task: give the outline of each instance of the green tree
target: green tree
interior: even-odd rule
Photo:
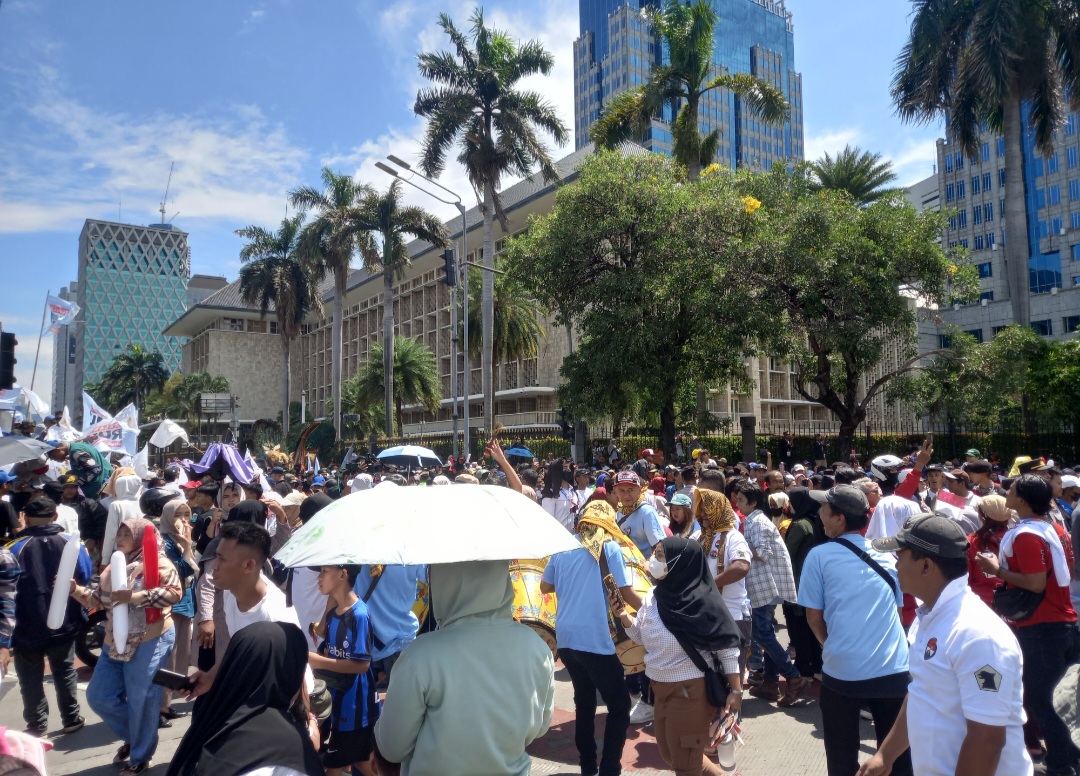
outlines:
[[[358,208],[373,191],[371,187],[347,175],[337,173],[324,166],[321,173],[323,190],[307,186],[299,187],[290,192],[290,202],[302,212],[314,211],[314,219],[304,227],[300,240],[300,254],[304,260],[313,264],[320,279],[327,273],[333,277],[334,290],[332,334],[331,379],[333,407],[341,407],[341,361],[344,300],[353,257],[359,249],[370,250],[372,243],[371,232],[357,215]],[[341,428],[340,412],[332,409],[332,424],[339,437]]]
[[[613,100],[590,129],[590,136],[598,147],[613,149],[624,141],[643,137],[652,121],[667,104],[676,105],[678,111],[672,130],[674,157],[686,170],[690,181],[696,181],[702,169],[714,161],[719,144],[719,128],[702,138],[699,113],[700,102],[707,93],[716,89],[729,89],[748,111],[767,123],[781,123],[789,114],[789,107],[781,90],[768,81],[748,74],[719,73],[713,61],[714,33],[718,18],[710,0],[695,0],[689,4],[681,0],[668,0],[663,9],[647,12],[654,34],[662,41],[669,54],[669,64],[654,64],[644,85],[625,92]]]
[[[138,344],[130,343],[126,350],[115,356],[96,387],[99,393],[98,399],[115,411],[130,403],[141,409],[144,398],[148,397],[154,392],[163,388],[169,377],[169,373],[165,365],[163,355],[157,351],[149,351]]]
[[[393,394],[391,400],[398,432],[402,429],[403,406],[418,404],[432,414],[439,409],[442,396],[437,362],[433,353],[422,341],[398,336],[394,345]],[[352,407],[360,408],[373,406],[384,400],[385,392],[384,369],[378,361],[370,359],[360,370],[346,391],[353,401]],[[393,436],[395,430],[393,426],[388,431],[387,436]]]
[[[848,145],[834,157],[827,152],[820,158],[809,165],[816,178],[818,185],[823,189],[846,191],[858,205],[866,205],[876,201],[887,195],[896,193],[899,189],[889,187],[896,179],[891,162],[882,158],[881,154],[870,152]]]
[[[674,454],[676,401],[686,386],[744,376],[749,336],[770,322],[747,313],[745,302],[752,290],[741,283],[722,284],[715,276],[723,269],[735,277],[753,256],[748,250],[755,220],[736,191],[729,176],[706,176],[716,182],[704,197],[702,184],[681,184],[676,162],[658,155],[627,156],[607,151],[591,155],[582,165],[579,180],[558,190],[551,213],[531,219],[527,234],[510,241],[506,267],[545,309],[555,312],[557,325],[573,324],[581,334],[579,346],[563,363],[559,399],[577,420],[659,415],[661,447],[669,457]]]
[[[249,242],[240,250],[241,267],[239,275],[241,294],[246,303],[259,306],[263,318],[273,308],[277,320],[284,361],[282,373],[282,433],[287,436],[289,429],[289,400],[292,344],[299,337],[301,325],[308,315],[322,315],[322,303],[315,274],[311,266],[301,260],[298,248],[305,215],[301,213],[284,219],[275,233],[258,226],[247,226],[235,232]]]
[[[538,354],[540,338],[545,334],[539,321],[540,309],[529,293],[514,277],[499,273],[494,280],[492,368],[500,362],[519,360],[534,357]],[[482,320],[480,283],[472,283],[470,288],[469,327],[473,332],[479,327]],[[469,343],[470,355],[476,356],[481,354],[481,343],[474,338]],[[493,372],[490,380],[494,386],[497,381]],[[480,270],[473,270],[469,274],[479,274]]]
[[[458,162],[464,165],[483,212],[483,263],[489,270],[494,268],[494,220],[497,216],[505,232],[508,226],[499,195],[500,183],[505,176],[529,176],[537,166],[546,182],[559,177],[540,135],[549,134],[561,147],[569,138],[567,129],[553,107],[536,92],[519,88],[522,80],[536,74],[550,75],[555,60],[539,41],[515,42],[506,32],[485,26],[482,9],[477,8],[472,15],[470,35],[460,32],[446,13],[439,16],[439,23],[455,50],[423,53],[419,56],[419,72],[434,85],[419,91],[413,111],[428,120],[420,167],[427,175],[438,176],[445,168],[447,155],[456,144],[459,148]],[[486,428],[490,435],[494,420],[493,394],[494,280],[492,271],[482,277],[482,372]]]
[[[1061,126],[1066,108],[1062,87],[1073,95],[1069,110],[1075,109],[1080,92],[1080,16],[1074,2],[1030,2],[1026,0],[998,0],[992,3],[969,0],[915,0],[909,41],[899,56],[891,93],[901,118],[922,123],[948,116],[950,131],[962,151],[977,159],[984,125],[1004,136],[1006,181],[1005,230],[1012,238],[1004,246],[1014,322],[1025,325],[1029,324],[1029,247],[1027,239],[1025,170],[1022,140],[1025,130],[1022,105],[1030,106],[1029,127],[1034,130],[1036,150],[1047,157],[1052,153],[1054,131]]]
[[[855,431],[865,419],[869,403],[899,377],[922,369],[927,358],[918,352],[917,321],[932,308],[979,298],[976,268],[944,253],[939,241],[945,215],[932,212],[918,213],[897,193],[860,209],[844,192],[818,191],[806,165],[800,165],[790,172],[778,166],[766,174],[740,174],[736,186],[760,206],[755,212],[761,223],[759,250],[755,260],[737,276],[722,275],[723,283],[738,283],[761,292],[749,299],[747,313],[772,321],[771,340],[761,342],[762,351],[791,360],[794,390],[804,399],[828,407],[839,421],[839,449],[850,450]],[[899,349],[898,359],[886,359],[889,349]],[[918,289],[922,314],[910,289]]]
[[[230,393],[229,381],[224,377],[202,372],[185,375],[177,371],[171,376],[160,391],[156,392],[147,403],[145,415],[160,415],[191,423],[198,419],[200,408],[200,398],[202,393]]]

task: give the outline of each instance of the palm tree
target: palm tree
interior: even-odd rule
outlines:
[[[298,245],[305,214],[299,213],[292,217],[283,219],[278,230],[273,232],[257,226],[250,226],[237,230],[235,234],[249,241],[240,251],[240,258],[243,263],[239,275],[241,294],[247,304],[258,305],[264,318],[272,305],[276,316],[284,360],[282,392],[282,418],[283,434],[287,436],[289,429],[289,394],[291,363],[291,346],[300,333],[301,324],[309,314],[322,315],[322,304],[314,271],[299,258]]]
[[[395,335],[393,281],[402,278],[410,262],[406,238],[421,239],[441,249],[449,244],[447,230],[438,218],[422,207],[401,206],[401,181],[395,180],[385,194],[369,193],[352,219],[355,224],[378,235],[381,243],[378,249],[373,248],[362,251],[368,270],[382,272],[384,285],[383,304],[383,369],[387,379],[383,381],[385,418],[384,427],[387,436],[392,435],[393,421],[392,411],[394,391]]]
[[[981,3],[970,0],[915,0],[909,41],[899,55],[892,88],[893,98],[902,119],[924,123],[947,115],[951,133],[963,151],[974,157],[978,151],[984,126],[1004,136],[1006,177],[1005,254],[1014,322],[1026,326],[1029,322],[1029,247],[1027,238],[1025,177],[1022,138],[1025,132],[1022,104],[1030,106],[1029,127],[1034,130],[1036,147],[1043,156],[1052,154],[1054,131],[1061,125],[1066,107],[1062,86],[1072,96],[1067,110],[1080,108],[1080,58],[1076,54],[1080,31],[1080,17],[1073,2],[1032,3],[1025,0],[1001,0]]]
[[[827,151],[821,158],[809,164],[816,177],[819,188],[824,189],[847,191],[857,205],[864,206],[900,190],[887,185],[897,180],[890,161],[882,160],[881,154],[869,152],[848,145],[833,158]]]
[[[302,212],[315,210],[315,219],[304,228],[300,241],[300,252],[303,259],[314,264],[320,279],[327,273],[333,275],[334,287],[332,338],[332,388],[333,408],[341,407],[341,384],[342,334],[344,299],[353,256],[359,247],[366,249],[370,247],[371,239],[370,233],[357,223],[355,216],[356,208],[373,190],[370,186],[359,182],[349,176],[336,173],[327,167],[322,168],[323,191],[306,185],[290,191],[290,203]],[[341,412],[332,408],[332,424],[337,435],[341,435]]]
[[[683,0],[669,0],[663,9],[646,11],[655,35],[665,44],[669,52],[669,64],[653,66],[645,84],[625,92],[614,99],[590,129],[590,136],[598,147],[613,149],[626,140],[642,137],[653,119],[666,104],[681,105],[672,128],[673,154],[676,160],[687,169],[688,179],[696,182],[702,169],[714,160],[720,140],[719,129],[702,138],[698,114],[700,101],[710,91],[723,88],[732,91],[752,113],[768,123],[780,123],[789,116],[789,107],[781,90],[769,82],[748,74],[713,74],[714,31],[718,18],[710,0],[698,0],[687,6]]]
[[[398,336],[393,347],[394,359],[392,378],[393,391],[390,402],[399,432],[402,428],[403,407],[407,405],[420,404],[429,412],[436,413],[442,399],[441,386],[436,359],[433,353],[422,341]],[[378,361],[370,358],[355,378],[355,387],[349,387],[348,394],[356,398],[354,406],[369,405],[385,398],[384,370]],[[395,435],[393,424],[387,431],[387,437]]]
[[[498,274],[494,281],[493,318],[493,352],[492,369],[500,362],[518,360],[536,356],[539,349],[539,339],[545,332],[539,321],[540,309],[518,282],[514,281],[510,275]],[[480,324],[480,293],[477,285],[470,285],[469,325],[472,329]],[[470,355],[478,355],[481,344],[474,339],[469,343]],[[496,383],[494,371],[491,376],[492,386]]]
[[[162,389],[169,378],[169,373],[164,363],[163,355],[158,351],[148,351],[138,344],[133,343],[128,345],[126,350],[115,357],[98,384],[98,390],[114,405],[119,408],[131,403],[140,408],[144,397],[149,396],[153,391]]]
[[[476,8],[471,18],[472,27],[468,37],[457,29],[448,15],[440,14],[439,24],[453,44],[454,52],[423,52],[419,58],[420,72],[435,85],[418,93],[413,112],[429,120],[422,151],[421,169],[429,176],[438,176],[445,168],[447,154],[456,143],[459,148],[458,161],[465,167],[483,212],[483,265],[489,270],[494,269],[494,244],[493,223],[496,216],[505,231],[509,227],[498,192],[503,176],[529,176],[537,166],[548,183],[558,178],[552,160],[539,135],[546,132],[561,146],[567,142],[569,134],[553,107],[536,92],[518,89],[521,80],[535,74],[550,75],[555,60],[539,41],[515,42],[506,32],[485,26],[482,9]],[[493,359],[493,318],[494,288],[493,273],[487,270],[482,277],[482,372],[486,428],[490,434],[494,424]]]
[[[177,371],[168,380],[160,391],[156,392],[146,403],[146,415],[161,415],[165,417],[192,422],[199,416],[201,393],[230,393],[229,381],[224,377],[202,372],[183,375]]]
[[[356,415],[358,420],[347,422],[343,419],[343,423],[349,436],[344,438],[376,436],[383,428],[384,412],[380,397],[370,398],[363,393],[359,374],[342,383],[342,412],[347,415]]]

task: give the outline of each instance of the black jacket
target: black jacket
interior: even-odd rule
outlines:
[[[77,601],[69,597],[64,621],[60,629],[54,631],[47,627],[46,622],[54,584],[63,551],[71,537],[63,533],[60,525],[53,523],[43,526],[31,526],[21,531],[9,548],[18,561],[21,571],[16,584],[15,618],[16,622],[12,642],[13,648],[43,649],[48,645],[74,637],[82,621],[81,607]],[[74,577],[79,584],[86,584],[92,573],[91,558],[82,547]],[[69,585],[68,580],[56,580],[57,584]]]
[[[65,505],[75,509],[78,515],[78,523],[81,536],[85,540],[92,539],[100,543],[104,540],[108,518],[108,510],[97,501],[80,495],[74,502],[64,502]]]

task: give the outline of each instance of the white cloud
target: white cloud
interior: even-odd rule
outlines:
[[[829,129],[819,133],[807,133],[804,154],[807,161],[817,160],[827,153],[834,156],[848,145],[856,145],[860,138],[860,131],[853,127],[837,129]]]
[[[167,217],[178,211],[184,221],[210,219],[239,223],[276,221],[281,215],[286,191],[298,182],[308,152],[293,145],[283,127],[267,121],[256,106],[237,106],[223,116],[109,113],[92,109],[70,96],[47,73],[29,79],[17,99],[0,112],[7,129],[0,138],[0,232],[28,232],[75,227],[84,217],[114,217],[121,198],[126,218],[154,222],[172,162],[176,162],[165,213]]]

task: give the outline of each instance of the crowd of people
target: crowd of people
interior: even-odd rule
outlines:
[[[0,522],[12,541],[0,554],[0,669],[15,661],[28,736],[46,737],[51,717],[43,680],[48,660],[64,735],[84,726],[76,688],[75,647],[88,611],[106,611],[104,641],[85,698],[120,743],[114,759],[123,776],[145,772],[155,755],[159,730],[185,714],[180,699],[195,699],[191,724],[169,767],[169,774],[529,773],[528,745],[547,731],[553,717],[555,657],[568,673],[574,692],[576,744],[582,776],[619,774],[629,726],[651,725],[661,757],[677,775],[733,772],[745,693],[781,710],[819,698],[828,774],[1030,774],[1039,759],[1050,776],[1078,773],[1080,753],[1054,703],[1055,688],[1080,654],[1076,612],[1080,588],[1074,562],[1080,531],[1080,476],[1047,458],[1019,458],[1008,471],[969,449],[965,462],[934,463],[930,440],[908,456],[878,455],[864,468],[857,462],[795,461],[793,444],[782,449],[779,464],[717,460],[695,440],[693,446],[685,464],[670,465],[648,448],[627,465],[614,440],[587,464],[562,459],[511,461],[494,439],[478,462],[458,458],[418,473],[366,465],[308,471],[271,467],[251,479],[197,475],[175,462],[142,478],[82,442],[57,444],[48,455],[0,473]],[[578,539],[579,548],[541,561],[540,593],[556,596],[556,653],[511,616],[515,590],[507,560],[413,566],[378,565],[283,568],[272,559],[294,532],[339,498],[374,488],[480,485],[506,486],[533,500]],[[46,626],[55,584],[70,590],[60,628]],[[879,751],[860,764],[861,718],[872,719]],[[81,544],[72,580],[56,579],[64,549],[77,537]],[[599,752],[594,734],[599,695],[608,713]]]

